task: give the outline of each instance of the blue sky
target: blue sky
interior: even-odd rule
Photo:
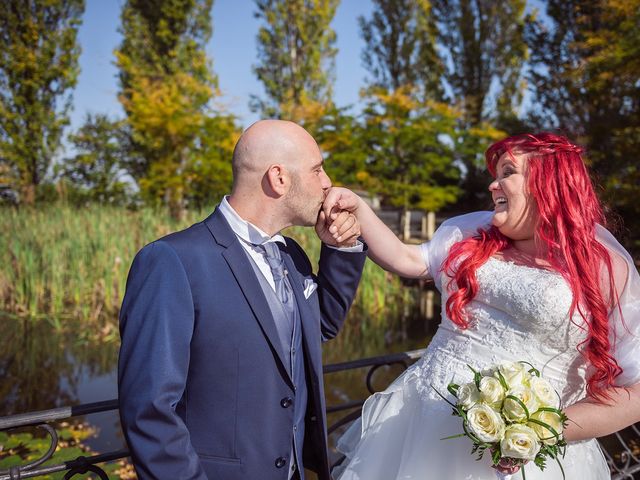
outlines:
[[[221,100],[228,110],[238,116],[241,123],[245,128],[259,117],[248,108],[249,95],[263,93],[261,84],[252,72],[252,66],[256,61],[256,36],[260,22],[252,16],[256,9],[253,0],[215,0],[212,14],[213,22],[213,35],[206,52],[213,61],[213,70],[218,76],[223,96]],[[117,100],[117,70],[114,64],[113,50],[120,44],[121,37],[118,31],[120,11],[124,0],[87,0],[83,23],[79,31],[79,42],[82,48],[80,63],[81,72],[73,96],[73,111],[71,115],[71,128],[74,130],[81,126],[87,113],[106,113],[113,117],[122,116],[122,110]],[[363,86],[366,73],[361,64],[360,55],[364,44],[359,34],[357,17],[361,15],[369,16],[372,9],[370,0],[342,0],[332,24],[337,34],[336,82],[334,89],[334,98],[339,107],[357,103],[359,89]]]

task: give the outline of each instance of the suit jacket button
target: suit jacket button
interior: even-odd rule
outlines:
[[[275,462],[275,466],[278,468],[281,468],[285,466],[286,464],[286,459],[283,457],[278,457]]]
[[[290,397],[286,397],[282,399],[280,403],[282,407],[282,408],[286,408],[290,407],[293,403],[293,399]]]

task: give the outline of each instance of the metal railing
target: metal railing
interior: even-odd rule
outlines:
[[[31,478],[42,475],[65,471],[64,479],[67,480],[76,475],[92,472],[96,474],[102,479],[108,479],[107,473],[97,464],[114,461],[128,457],[130,453],[126,449],[100,454],[80,456],[73,460],[50,466],[42,465],[51,459],[58,445],[58,435],[51,423],[74,417],[109,411],[118,410],[118,401],[115,399],[106,401],[15,415],[0,417],[0,431],[6,431],[28,427],[44,429],[50,440],[49,448],[40,458],[6,470],[0,470],[0,480],[13,480]],[[635,474],[640,474],[640,424],[636,424],[623,431],[601,439],[601,444],[612,475],[612,480],[633,480]],[[367,368],[365,383],[369,393],[374,393],[373,378],[380,368],[392,365],[400,365],[405,369],[422,356],[425,349],[368,358],[354,361],[324,365],[324,375],[351,370]],[[361,414],[361,409],[365,398],[326,407],[328,414],[343,412],[349,412],[328,427],[329,434],[357,419]],[[342,459],[338,458],[335,463],[339,463]]]

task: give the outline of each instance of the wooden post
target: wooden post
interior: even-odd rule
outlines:
[[[403,235],[403,241],[409,241],[411,234],[411,211],[407,209],[404,213]]]
[[[429,289],[426,293],[426,295],[425,316],[427,320],[432,320],[434,317],[434,291]]]
[[[427,240],[431,240],[435,231],[436,225],[436,217],[435,212],[431,211],[427,211],[426,222],[426,236]]]

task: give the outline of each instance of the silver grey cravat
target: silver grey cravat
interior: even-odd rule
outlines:
[[[283,304],[283,305],[287,307],[292,297],[292,288],[287,277],[287,272],[284,265],[279,248],[275,242],[267,242],[260,245],[264,250],[266,260],[270,267],[274,280],[276,294]]]

